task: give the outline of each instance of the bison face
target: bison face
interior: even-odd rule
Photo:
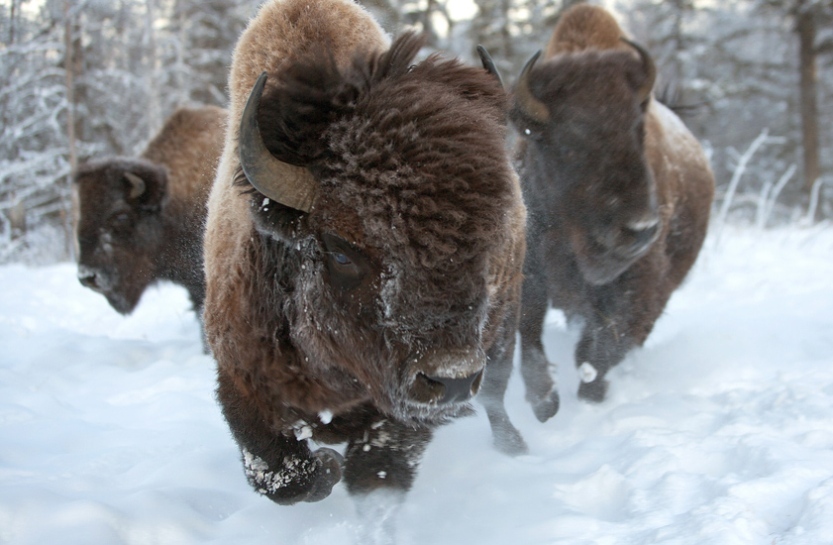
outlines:
[[[655,184],[644,154],[644,116],[654,78],[653,62],[639,47],[641,61],[627,51],[593,52],[556,57],[533,69],[535,58],[530,61],[520,79],[511,116],[514,123],[527,138],[526,163],[532,174],[533,191],[550,208],[545,212],[561,226],[585,280],[593,284],[603,284],[613,280],[647,252],[660,233],[660,221]]]
[[[76,177],[76,186],[79,208],[79,217],[76,234],[79,248],[78,277],[82,285],[102,294],[116,311],[127,315],[134,310],[144,290],[156,277],[158,253],[162,240],[162,221],[159,215],[167,197],[167,177],[164,168],[142,160],[117,158],[88,164],[81,167]]]
[[[290,341],[304,361],[334,381],[328,386],[337,392],[327,396],[335,405],[309,407],[313,410],[339,412],[338,399],[345,398],[345,406],[369,398],[378,407],[402,420],[437,421],[469,410],[465,402],[478,392],[486,362],[483,338],[489,311],[486,259],[446,256],[439,260],[411,246],[411,241],[394,233],[398,227],[407,233],[409,226],[393,221],[391,230],[380,225],[367,225],[366,219],[335,186],[350,186],[348,180],[317,180],[318,184],[334,189],[321,194],[311,212],[287,221],[293,215],[278,203],[258,193],[251,197],[254,223],[268,256],[260,266],[269,271],[279,259],[284,270],[279,275],[292,286],[276,294],[269,286],[262,295],[271,308],[283,308]]]
[[[326,393],[319,401],[307,398],[288,400],[295,406],[335,413],[367,400],[401,420],[436,421],[468,410],[467,400],[479,390],[489,350],[504,319],[488,276],[495,261],[506,259],[508,218],[519,202],[503,145],[502,89],[489,73],[435,60],[410,66],[421,42],[410,35],[394,43],[390,51],[343,75],[325,53],[311,62],[288,69],[281,84],[262,96],[265,76],[254,86],[240,126],[240,185],[249,187],[253,225],[261,238],[256,252],[261,281],[253,287],[271,325],[268,329],[284,331],[285,344],[272,349],[277,353],[293,353]]]

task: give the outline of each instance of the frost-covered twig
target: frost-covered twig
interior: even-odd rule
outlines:
[[[823,178],[819,177],[815,181],[812,187],[809,206],[808,207],[807,215],[800,222],[800,226],[805,227],[813,225],[819,200],[820,191],[823,184]]]
[[[793,163],[781,177],[769,194],[767,200],[764,204],[763,210],[759,210],[760,216],[758,225],[760,229],[764,228],[780,194],[786,185],[794,175],[797,169],[796,165]]]
[[[755,225],[758,230],[763,230],[766,218],[766,209],[770,193],[773,189],[773,185],[771,182],[767,182],[762,189],[758,199],[755,218]]]
[[[728,187],[720,210],[716,221],[717,231],[715,237],[715,247],[719,245],[721,234],[739,182],[745,172],[749,162],[754,155],[765,142],[770,139],[768,129],[764,129],[758,137],[751,143],[749,147],[740,157]]]

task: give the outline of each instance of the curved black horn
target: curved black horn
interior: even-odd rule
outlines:
[[[646,76],[645,82],[638,91],[638,95],[641,103],[646,101],[650,96],[656,81],[657,73],[656,65],[647,50],[637,43],[626,38],[622,37],[621,40],[636,50],[639,55],[643,65]]]
[[[529,76],[532,69],[542,52],[539,50],[530,59],[526,64],[521,73],[518,80],[515,91],[515,99],[518,105],[523,112],[532,119],[541,123],[547,123],[550,118],[549,110],[545,104],[533,96],[529,87]]]
[[[500,74],[487,49],[481,45],[476,46],[477,51],[484,69],[495,77],[502,88],[503,86],[503,82]]]
[[[274,157],[268,150],[263,141],[257,121],[257,111],[268,75],[264,71],[259,77],[250,94],[243,112],[239,132],[239,157],[243,171],[249,181],[260,193],[288,207],[305,212],[309,212],[317,196],[317,184],[306,169],[286,164]]]

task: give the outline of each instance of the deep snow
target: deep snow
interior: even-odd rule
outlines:
[[[548,354],[560,364],[561,412],[545,425],[537,422],[525,402],[516,372],[507,395],[508,411],[530,445],[531,455],[511,459],[494,451],[484,411],[441,429],[429,449],[397,524],[400,545],[677,544],[833,544],[833,230],[827,228],[765,231],[726,229],[717,248],[711,238],[691,277],[673,299],[645,347],[631,354],[611,375],[610,399],[598,406],[576,400],[577,379],[571,356],[576,333],[565,328],[561,314],[551,311],[546,332]],[[323,502],[282,508],[255,494],[245,482],[239,454],[214,401],[214,362],[201,353],[197,324],[184,291],[168,284],[147,293],[134,315],[124,318],[112,311],[102,297],[78,285],[73,264],[45,267],[4,266],[0,273],[0,543],[20,545],[161,544],[352,544],[360,534],[353,504],[341,485]]]

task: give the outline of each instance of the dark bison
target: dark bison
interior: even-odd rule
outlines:
[[[218,362],[218,400],[243,455],[244,471],[254,489],[280,504],[321,500],[341,478],[364,509],[394,509],[396,500],[370,507],[370,497],[403,495],[412,484],[418,462],[436,426],[470,410],[467,402],[479,389],[500,449],[521,452],[526,445],[506,417],[502,402],[516,335],[522,278],[525,214],[519,183],[504,147],[507,99],[495,73],[433,56],[414,62],[423,40],[409,33],[389,44],[375,20],[350,0],[285,0],[267,2],[242,36],[234,53],[230,78],[230,119],[226,145],[210,199],[205,244],[207,293],[204,317],[208,341]],[[312,451],[309,439],[322,443],[347,442],[345,457],[325,447]]]
[[[621,361],[632,347],[642,345],[674,290],[679,286],[697,257],[705,236],[714,189],[713,175],[701,147],[675,114],[652,98],[656,69],[646,50],[625,38],[613,17],[602,8],[581,4],[565,12],[555,29],[542,63],[531,58],[517,82],[510,117],[522,136],[519,159],[523,190],[529,213],[521,324],[522,368],[528,399],[541,422],[556,413],[560,399],[541,344],[542,324],[549,303],[584,323],[574,357],[581,379],[578,396],[592,401],[603,401],[607,390],[606,372]]]
[[[104,295],[113,308],[124,315],[134,310],[144,290],[157,280],[167,280],[185,286],[195,309],[199,314],[204,300],[205,286],[202,265],[202,236],[206,212],[206,203],[222,148],[226,114],[221,108],[204,107],[177,110],[138,158],[118,157],[89,162],[79,168],[76,177],[78,204],[77,240],[79,248],[78,277],[83,285]]]

